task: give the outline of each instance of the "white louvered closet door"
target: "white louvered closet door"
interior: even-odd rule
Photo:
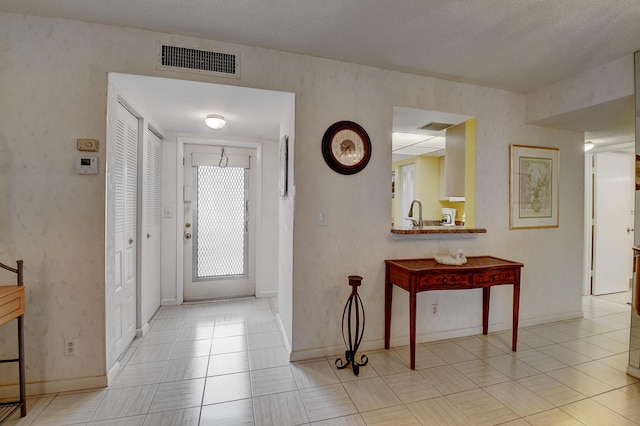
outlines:
[[[139,298],[138,327],[145,327],[152,316],[160,306],[160,291],[161,287],[160,278],[160,257],[161,249],[160,245],[161,211],[161,138],[149,128],[146,135],[143,156],[143,171],[144,179],[142,184],[141,221],[141,231],[140,240],[141,260],[140,289]]]
[[[136,328],[136,266],[137,258],[136,245],[137,213],[136,209],[137,197],[137,157],[138,135],[138,119],[122,105],[118,103],[116,132],[115,163],[115,274],[116,283],[113,289],[112,319],[117,322],[114,329],[118,336],[114,339],[117,357],[124,351],[135,336]]]

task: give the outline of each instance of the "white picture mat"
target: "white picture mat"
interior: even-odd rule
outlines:
[[[559,198],[558,194],[559,182],[559,149],[533,146],[510,145],[510,229],[555,227],[559,227]]]

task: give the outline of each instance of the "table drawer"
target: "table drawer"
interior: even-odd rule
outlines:
[[[474,285],[493,284],[515,284],[515,269],[503,269],[499,270],[479,272],[474,275]]]
[[[0,325],[1,325],[21,315],[25,312],[25,296],[24,287],[12,286],[0,287]]]
[[[469,288],[471,285],[471,281],[468,274],[456,273],[446,274],[445,272],[432,275],[425,275],[420,277],[419,286],[419,291],[440,288]]]

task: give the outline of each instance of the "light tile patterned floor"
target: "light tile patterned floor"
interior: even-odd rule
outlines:
[[[150,331],[144,338],[136,340],[122,357],[123,368],[114,383],[107,389],[50,395],[29,399],[29,414],[25,419],[13,418],[6,425],[235,425],[424,425],[627,425],[640,424],[640,382],[625,373],[629,331],[629,294],[603,298],[586,297],[582,300],[585,318],[520,329],[519,352],[510,352],[511,331],[419,344],[417,350],[417,370],[410,371],[408,346],[368,352],[369,363],[356,378],[349,369],[337,371],[333,357],[290,363],[273,314],[272,301],[249,299],[161,308],[153,319]]]

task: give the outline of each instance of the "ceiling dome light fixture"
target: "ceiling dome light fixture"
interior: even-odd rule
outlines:
[[[592,141],[586,141],[584,145],[584,150],[585,152],[589,151],[594,148],[595,145],[594,144]]]
[[[226,126],[226,121],[222,115],[214,114],[208,114],[205,120],[205,124],[210,128],[216,130],[221,129]]]

